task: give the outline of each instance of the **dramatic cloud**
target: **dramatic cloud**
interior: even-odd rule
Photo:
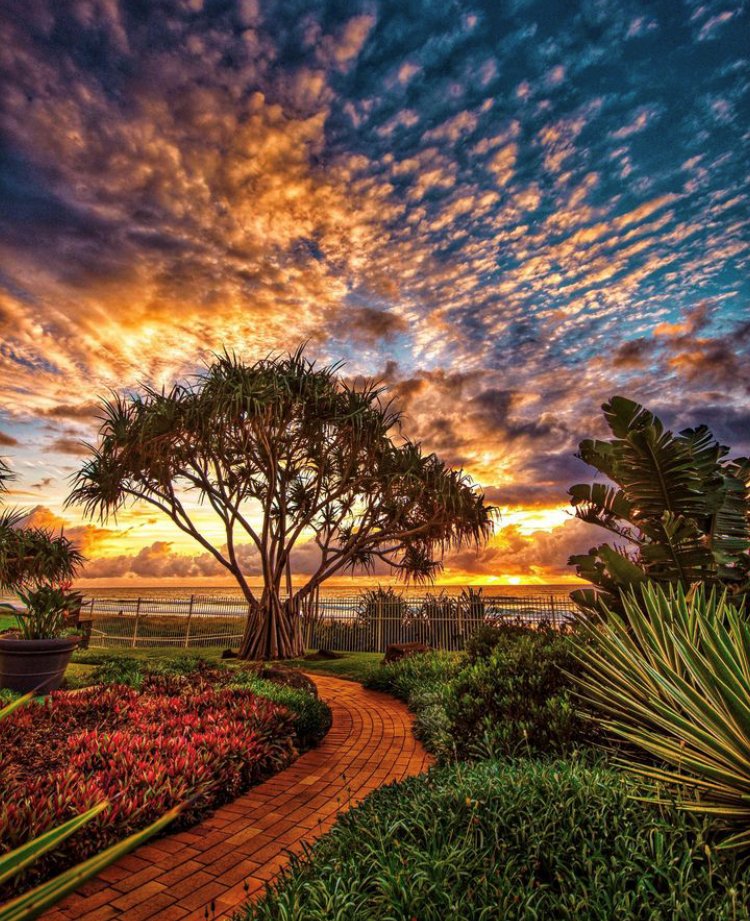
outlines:
[[[403,411],[405,431],[473,474],[512,520],[478,561],[466,553],[448,562],[452,574],[549,576],[565,572],[566,546],[585,539],[562,515],[567,486],[589,475],[573,455],[581,437],[603,434],[599,405],[614,392],[624,392],[662,412],[671,426],[709,422],[737,453],[750,451],[750,325],[748,315],[750,65],[747,4],[626,0],[463,4],[430,0],[356,0],[348,4],[286,0],[132,4],[95,0],[9,0],[0,11],[0,445],[13,463],[16,495],[60,513],[69,477],[96,434],[99,398],[146,383],[162,386],[193,372],[222,345],[253,358],[307,340],[315,358],[348,361],[347,374],[383,377]],[[210,577],[210,565],[169,525],[136,508],[126,511],[105,543],[88,543],[99,577]],[[68,528],[87,526],[67,509]],[[537,526],[544,509],[551,515],[549,528]]]

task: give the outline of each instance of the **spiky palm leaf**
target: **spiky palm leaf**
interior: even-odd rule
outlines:
[[[726,594],[700,587],[686,594],[681,587],[665,590],[651,583],[623,594],[624,616],[609,611],[605,617],[583,623],[576,654],[584,667],[578,678],[581,697],[608,731],[644,752],[651,760],[620,759],[628,769],[659,784],[668,783],[698,794],[697,798],[678,794],[682,808],[718,816],[732,832],[724,846],[750,846],[750,629],[743,609],[728,602]],[[665,794],[654,792],[654,799],[661,800]]]

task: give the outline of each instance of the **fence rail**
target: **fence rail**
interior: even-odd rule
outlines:
[[[428,594],[418,596],[368,592],[361,595],[347,597],[321,596],[300,615],[306,648],[353,652],[383,652],[390,643],[420,642],[449,652],[462,650],[468,637],[483,623],[518,622],[530,625],[547,623],[553,627],[561,626],[573,617],[575,607],[566,595],[517,596],[486,596],[475,591],[456,596]],[[238,645],[243,637],[249,607],[243,599],[194,596],[188,599],[135,599],[89,598],[83,605],[81,618],[91,623],[90,646],[107,648],[180,647],[186,648],[229,647]]]

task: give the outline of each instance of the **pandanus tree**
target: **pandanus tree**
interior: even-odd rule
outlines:
[[[219,355],[194,381],[163,391],[151,388],[106,402],[98,445],[77,474],[68,501],[82,504],[87,513],[106,520],[130,500],[147,502],[167,514],[178,527],[202,545],[237,582],[248,602],[250,614],[241,649],[241,657],[262,659],[295,656],[303,652],[299,613],[303,604],[323,582],[338,573],[383,562],[406,578],[429,579],[439,570],[445,549],[485,539],[491,531],[493,511],[468,477],[399,435],[399,416],[376,383],[353,384],[340,379],[338,366],[320,367],[307,359],[302,348],[287,357],[271,357],[248,364],[233,355]],[[203,533],[186,501],[192,493],[214,511],[222,526],[223,542],[218,546]],[[310,571],[301,585],[292,578],[293,552],[304,544]],[[250,588],[247,545],[261,568],[262,590]]]
[[[583,440],[578,455],[605,477],[605,481],[573,486],[569,492],[577,517],[609,531],[619,540],[615,545],[604,543],[584,554],[570,557],[580,576],[591,582],[597,589],[573,592],[573,597],[584,610],[602,609],[602,602],[610,609],[621,609],[620,591],[649,581],[686,590],[695,583],[720,586],[739,596],[750,591],[750,459],[726,459],[730,449],[719,444],[705,425],[672,434],[655,415],[627,398],[616,396],[602,408],[614,438],[610,440]]]

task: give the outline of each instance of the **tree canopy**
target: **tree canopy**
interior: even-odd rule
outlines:
[[[373,382],[353,383],[340,376],[340,365],[322,367],[307,359],[302,347],[292,354],[248,363],[233,355],[221,354],[194,380],[162,391],[151,387],[106,401],[98,445],[77,474],[68,501],[82,504],[86,512],[105,521],[129,501],[146,501],[166,514],[237,580],[253,612],[242,652],[257,658],[300,653],[297,622],[300,603],[331,575],[359,568],[369,570],[379,561],[409,579],[431,579],[440,569],[446,549],[485,540],[491,532],[493,512],[469,478],[400,435],[400,415],[385,398],[384,389]],[[223,526],[224,542],[217,546],[202,533],[185,499],[192,495],[211,508]],[[315,561],[305,581],[295,586],[292,574],[292,552],[303,545],[315,548]],[[263,589],[252,590],[247,572],[247,544],[260,564]]]

